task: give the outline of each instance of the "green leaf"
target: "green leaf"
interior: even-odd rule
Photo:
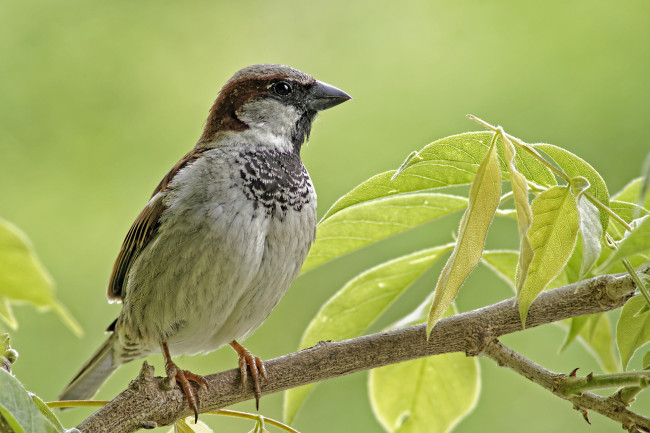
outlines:
[[[481,259],[485,265],[503,280],[516,292],[515,281],[515,276],[518,262],[519,254],[517,251],[511,250],[485,250]]]
[[[208,425],[201,421],[195,424],[194,422],[194,418],[195,417],[191,416],[184,419],[180,419],[176,421],[168,433],[213,433],[213,431]]]
[[[650,369],[650,351],[648,351],[644,356],[642,362],[642,367],[645,371],[646,370]]]
[[[646,203],[646,208],[648,208],[647,204],[650,199],[650,151],[646,156],[643,163],[642,168],[642,182],[640,188],[640,194],[637,203],[641,204]]]
[[[477,401],[480,387],[479,368],[477,359],[461,353],[452,353],[418,359],[371,370],[369,374],[369,390],[371,405],[376,416],[386,431],[393,433],[403,433],[418,432],[439,433],[448,432],[473,409]],[[424,318],[428,306],[427,302],[409,317],[420,316],[414,323],[420,323]],[[454,314],[452,306],[446,315]]]
[[[54,425],[57,430],[62,432],[66,430],[53,412],[41,398],[35,395],[30,393],[33,402],[39,410],[48,421]]]
[[[567,150],[550,144],[540,143],[531,145],[535,148],[543,151],[552,158],[561,169],[571,178],[581,176],[587,179],[590,185],[588,191],[592,194],[602,203],[607,207],[609,203],[609,194],[605,182],[597,171],[585,161]],[[605,211],[600,211],[600,221],[604,231],[607,229],[609,216]]]
[[[585,315],[571,318],[563,321],[564,324],[568,324],[568,331],[565,340],[560,348],[560,352],[563,352],[578,336],[584,327],[587,323],[589,316]]]
[[[526,235],[533,218],[532,211],[528,199],[528,186],[525,177],[518,171],[514,161],[515,153],[515,147],[502,130],[500,130],[500,135],[504,143],[504,148],[508,171],[510,176],[518,222],[520,249],[515,278],[516,286],[518,292],[520,290],[527,274],[530,263],[532,261],[533,253],[532,247]]]
[[[481,259],[483,263],[499,277],[505,281],[516,293],[515,282],[515,275],[518,259],[518,252],[513,250],[485,250]],[[549,284],[548,288],[554,288],[563,286],[569,284],[566,274],[562,272]]]
[[[578,340],[597,361],[603,370],[608,373],[612,373],[619,370],[618,363],[614,353],[614,345],[611,328],[610,321],[607,315],[603,313],[600,313],[587,316],[587,321],[580,331]]]
[[[623,189],[615,194],[612,198],[619,201],[626,202],[633,204],[639,205],[639,204],[647,210],[650,210],[650,194],[645,196],[644,198],[641,197],[642,193],[642,189],[644,178],[638,177],[629,182]],[[640,198],[641,202],[639,203]]]
[[[630,225],[635,219],[643,217],[650,214],[648,210],[635,204],[616,200],[610,200],[610,209]],[[624,229],[617,223],[608,225],[607,233],[616,240],[622,239],[624,235]]]
[[[541,291],[545,289],[554,278],[559,275],[571,256],[577,239],[579,222],[578,212],[575,200],[567,186],[557,186],[544,191],[532,201],[533,221],[527,235],[534,250],[533,260],[530,265],[528,274],[519,295],[519,306],[521,319],[524,324],[529,307]]]
[[[634,220],[647,215],[650,214],[648,210],[635,204],[617,200],[610,200],[610,209],[614,211],[618,215],[628,223],[632,222]]]
[[[645,301],[641,295],[637,295],[629,300],[623,307],[617,326],[617,343],[622,365],[626,371],[629,362],[636,350],[645,344],[650,340],[650,311],[637,316],[640,309],[645,305]]]
[[[450,195],[434,193],[419,193],[415,194],[405,194],[371,201],[349,207],[322,221],[318,226],[316,240],[302,268],[302,272],[357,249],[401,232],[465,208],[467,204],[467,198]]]
[[[471,184],[494,136],[492,132],[483,131],[460,134],[440,139],[426,146],[418,152],[412,153],[402,165],[398,171],[394,170],[377,175],[360,184],[347,194],[342,197],[328,210],[323,220],[350,206],[379,198],[407,192],[420,191],[457,185]],[[550,170],[529,154],[522,153],[515,156],[517,166],[526,178],[541,185],[555,185],[556,181]],[[503,146],[500,139],[497,144],[505,181],[507,179],[503,157]]]
[[[18,329],[18,323],[14,315],[10,305],[9,300],[1,296],[0,297],[0,316],[5,323],[12,329]]]
[[[6,302],[28,302],[40,308],[52,308],[66,325],[78,336],[82,335],[81,327],[65,308],[54,296],[54,284],[52,279],[38,259],[26,235],[14,225],[0,218],[0,303],[7,307],[1,308],[2,312],[0,316],[4,318],[9,326],[16,325],[15,320]]]
[[[621,260],[639,254],[644,254],[650,252],[650,216],[645,216],[638,220],[636,226],[631,232],[627,233],[623,240],[619,243],[617,248],[600,267],[599,270],[603,270],[606,269],[615,261]]]
[[[434,298],[427,322],[427,337],[438,320],[451,304],[463,283],[469,274],[477,265],[482,254],[488,229],[492,221],[500,200],[501,188],[500,168],[496,152],[496,135],[489,150],[481,163],[469,193],[469,204],[461,219],[456,246],[441,273],[436,286]]]
[[[561,325],[569,325],[569,329],[565,340],[559,351],[564,351],[569,344],[576,340],[594,357],[604,371],[609,373],[619,371],[618,363],[613,350],[614,345],[609,318],[603,313],[591,314],[593,315],[580,316],[557,323]]]
[[[582,260],[578,279],[582,280],[590,269],[591,269],[601,255],[601,240],[603,236],[603,229],[599,217],[600,213],[597,207],[586,198],[582,193],[577,196],[579,220],[579,229],[581,234]]]
[[[309,347],[323,340],[341,340],[360,336],[415,280],[444,254],[453,248],[453,243],[420,251],[388,261],[362,273],[350,281],[326,302],[307,327],[300,344],[300,348]],[[284,409],[284,418],[286,422],[291,423],[300,407],[312,389],[314,384],[288,390],[285,394]]]
[[[45,417],[34,403],[29,394],[18,380],[4,369],[0,368],[0,405],[0,412],[11,427],[15,433],[31,433],[35,432],[44,433],[60,433],[65,430],[60,430]]]

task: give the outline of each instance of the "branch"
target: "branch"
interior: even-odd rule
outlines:
[[[427,341],[425,324],[389,331],[337,342],[322,342],[311,348],[266,361],[268,381],[262,388],[262,394],[269,394],[339,376],[432,355],[454,352],[464,352],[470,355],[479,355],[488,337],[495,337],[523,330],[515,297],[489,306],[440,320]],[[153,377],[153,368],[144,362],[141,374],[123,392],[80,424],[77,428],[85,433],[102,433],[106,432],[129,433],[139,429],[171,424],[177,419],[191,415],[191,411],[180,389],[176,387],[170,391],[162,391],[159,385],[162,379]],[[635,292],[634,284],[628,274],[598,276],[580,283],[542,292],[531,306],[526,323],[529,328],[572,317],[602,312],[621,307]],[[198,389],[199,413],[211,411],[253,398],[252,389],[242,389],[237,368],[205,377],[209,384],[209,391]]]
[[[566,395],[563,391],[565,383],[573,381],[575,378],[565,374],[560,374],[550,371],[503,345],[496,338],[488,341],[479,355],[493,359],[498,365],[507,367],[546,389],[557,396],[573,403],[575,409],[581,412],[587,422],[591,424],[588,417],[588,410],[592,410],[618,422],[629,432],[650,432],[650,419],[637,414],[628,410],[623,402],[615,397],[605,397],[589,392],[571,395]]]

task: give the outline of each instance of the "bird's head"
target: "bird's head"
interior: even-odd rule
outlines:
[[[263,134],[271,134],[290,141],[297,150],[309,136],[312,123],[318,111],[333,107],[351,98],[348,94],[334,87],[315,79],[311,76],[298,70],[284,65],[261,64],[247,67],[237,72],[222,88],[211,110],[200,142],[207,143],[215,140],[220,133],[250,131],[258,131]]]

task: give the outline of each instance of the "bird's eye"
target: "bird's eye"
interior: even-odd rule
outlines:
[[[276,93],[281,96],[286,96],[290,94],[292,90],[292,89],[289,83],[282,81],[280,81],[273,86],[273,88]]]

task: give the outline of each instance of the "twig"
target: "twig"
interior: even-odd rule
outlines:
[[[650,382],[650,371],[632,371],[628,372],[598,375],[593,375],[593,373],[583,377],[572,377],[565,380],[559,387],[558,391],[565,395],[574,395],[579,394],[585,391],[603,388],[617,387],[617,388],[641,385],[647,387]]]
[[[584,392],[577,394],[566,395],[564,389],[566,382],[574,382],[577,378],[564,374],[555,373],[546,369],[502,344],[496,338],[486,341],[479,355],[493,359],[498,365],[507,367],[558,396],[573,403],[575,409],[581,412],[589,423],[588,411],[592,410],[618,422],[629,432],[650,432],[650,420],[627,409],[624,403],[614,397],[605,397],[589,392]]]
[[[489,306],[440,320],[427,341],[425,324],[418,325],[337,342],[322,342],[311,348],[266,361],[268,381],[262,388],[262,394],[269,394],[343,375],[441,353],[462,352],[475,356],[481,352],[486,336],[494,337],[523,330],[516,301],[512,298]],[[153,377],[153,368],[144,362],[141,374],[120,395],[81,423],[77,428],[86,433],[129,433],[144,427],[172,424],[176,419],[188,416],[192,413],[179,388],[163,392],[158,384],[161,379]],[[531,306],[526,324],[529,328],[576,316],[596,313],[621,307],[636,291],[628,274],[598,276],[580,283],[542,292]],[[242,389],[238,369],[207,376],[210,391],[197,390],[200,413],[211,411],[253,398],[252,388]]]

